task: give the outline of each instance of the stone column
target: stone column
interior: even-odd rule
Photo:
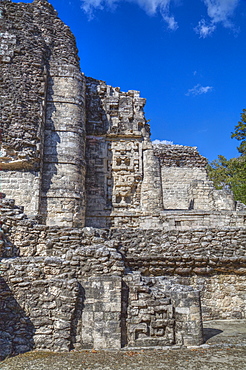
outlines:
[[[141,191],[141,207],[143,211],[152,212],[163,210],[162,188],[161,184],[161,180],[160,165],[159,160],[154,154],[153,149],[151,143],[147,142],[148,143],[143,143],[143,179]]]
[[[44,157],[42,183],[41,206],[41,213],[47,225],[57,225],[79,227],[84,227],[85,211],[85,193],[84,189],[85,173],[85,111],[84,107],[85,103],[85,89],[84,78],[77,67],[72,65],[64,65],[60,66],[55,66],[49,70],[46,116],[44,142]]]

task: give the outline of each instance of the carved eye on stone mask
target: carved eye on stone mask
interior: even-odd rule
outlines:
[[[130,159],[129,158],[125,158],[124,163],[126,166],[130,166]]]

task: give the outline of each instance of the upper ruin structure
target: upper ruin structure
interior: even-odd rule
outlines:
[[[240,220],[235,216],[236,205],[230,192],[215,190],[206,173],[206,159],[199,154],[196,148],[183,146],[153,145],[150,140],[150,130],[144,115],[145,99],[141,98],[139,92],[132,90],[124,92],[101,81],[86,77],[80,70],[75,40],[69,28],[57,17],[57,13],[46,0],[34,0],[32,4],[13,3],[9,1],[1,1],[1,21],[2,25],[1,44],[2,55],[1,110],[1,191],[24,206],[28,215],[42,217],[42,223],[49,225],[78,226],[89,226],[102,228],[115,227],[160,227],[164,222],[166,210],[176,210],[189,211],[189,218],[193,211],[195,224],[197,211],[206,213],[207,225],[210,223],[208,213],[219,211],[230,211],[234,220],[240,224]]]

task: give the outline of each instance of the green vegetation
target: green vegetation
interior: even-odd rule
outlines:
[[[243,109],[243,113],[241,113],[241,119],[235,127],[235,129],[234,133],[232,133],[231,137],[234,138],[235,138],[241,142],[239,147],[237,147],[238,151],[240,152],[242,156],[246,156],[246,109]]]
[[[214,184],[217,189],[230,188],[233,192],[236,200],[240,201],[246,204],[246,108],[241,115],[241,119],[235,127],[235,131],[230,136],[242,142],[240,144],[237,148],[241,156],[227,160],[223,155],[219,155],[217,159],[211,162],[208,166],[208,173],[210,178]]]

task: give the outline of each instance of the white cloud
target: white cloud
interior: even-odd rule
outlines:
[[[169,5],[172,0],[128,0],[128,1],[137,3],[140,7],[144,9],[148,14],[153,15],[159,10],[164,14],[168,14],[169,12]]]
[[[174,16],[170,12],[170,5],[180,4],[180,0],[81,0],[81,8],[88,14],[89,18],[93,18],[93,13],[95,9],[103,10],[104,9],[114,9],[121,1],[129,2],[137,4],[149,15],[161,14],[163,20],[167,23],[167,27],[172,30],[176,30],[178,26]],[[199,34],[202,39],[212,34],[215,30],[218,23],[222,23],[224,27],[232,28],[233,26],[231,19],[235,10],[238,5],[240,0],[199,0],[203,2],[207,9],[208,21],[203,18],[199,21],[198,25],[194,28],[195,32]],[[182,4],[189,3],[190,0],[185,0]]]
[[[223,22],[225,26],[228,23],[230,23],[229,19],[233,14],[239,2],[239,0],[203,0],[205,4],[207,7],[207,11],[208,15],[213,23]]]
[[[196,96],[198,95],[205,94],[213,90],[213,87],[211,86],[206,86],[206,87],[199,84],[197,84],[197,85],[193,87],[194,88],[188,90],[188,92],[184,95],[189,96]]]
[[[203,18],[194,29],[196,33],[200,35],[200,38],[205,38],[210,35],[215,31],[216,27],[213,23],[206,23],[206,22]]]
[[[118,0],[81,0],[81,8],[88,14],[89,18],[93,18],[93,13],[95,9],[103,10],[105,8],[113,8],[118,2]]]
[[[169,29],[174,31],[178,28],[178,24],[175,20],[173,16],[163,15],[162,15],[164,20],[165,20],[167,24]]]
[[[174,145],[173,142],[174,141],[162,140],[156,139],[152,141],[152,144],[156,145],[160,144],[164,145],[162,144],[167,145]]]
[[[167,23],[167,27],[172,30],[175,30],[179,27],[174,17],[170,13],[170,2],[176,3],[177,0],[81,0],[81,6],[84,11],[88,14],[90,18],[92,18],[94,9],[102,10],[105,8],[112,9],[117,6],[118,2],[125,1],[130,2],[138,4],[140,8],[141,8],[149,15],[154,15],[159,12],[163,18],[163,20]]]
[[[235,10],[239,3],[239,0],[202,0],[207,8],[207,13],[210,19],[209,22],[204,19],[200,20],[198,24],[194,29],[196,33],[200,34],[200,38],[205,38],[211,35],[215,31],[217,23],[222,23],[224,27],[233,28],[233,24],[230,18],[232,17]]]

